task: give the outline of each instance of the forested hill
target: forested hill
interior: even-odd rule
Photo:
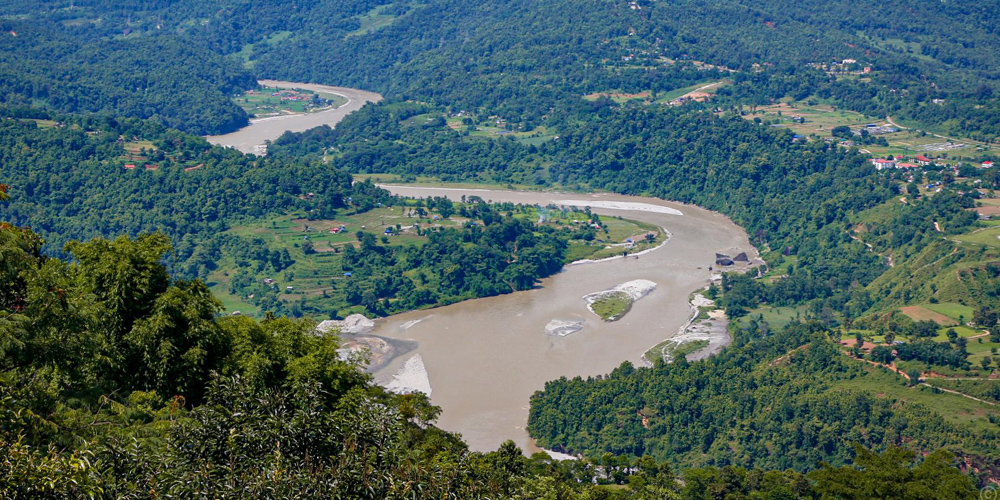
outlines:
[[[691,364],[684,361],[638,369],[626,362],[607,376],[553,380],[533,396],[528,430],[541,446],[555,446],[567,451],[593,456],[606,452],[639,456],[647,454],[679,466],[742,464],[768,468],[812,469],[819,462],[840,463],[854,442],[876,447],[905,444],[918,449],[945,447],[962,450],[964,455],[994,468],[1000,458],[991,443],[1000,438],[995,426],[973,429],[965,425],[955,425],[924,406],[897,397],[876,396],[852,381],[886,378],[864,363],[842,355],[828,337],[833,333],[817,323],[793,325],[779,331],[771,331],[766,323],[751,322],[748,327],[735,329],[734,344],[712,359]]]
[[[173,280],[160,262],[170,244],[160,235],[72,244],[73,263],[40,256],[40,239],[29,230],[0,222],[0,281],[0,359],[0,498],[135,499],[211,497],[221,499],[314,497],[364,499],[465,498],[556,499],[705,499],[710,492],[733,490],[765,498],[820,499],[847,492],[851,498],[869,498],[888,487],[910,498],[967,499],[976,493],[973,480],[952,465],[952,455],[942,450],[916,461],[913,453],[894,448],[877,454],[858,447],[854,465],[822,468],[809,474],[734,467],[690,469],[678,476],[667,463],[652,458],[606,457],[599,462],[573,461],[557,462],[540,453],[528,459],[509,441],[490,454],[469,452],[459,437],[439,430],[433,424],[440,412],[423,394],[395,395],[379,387],[352,361],[340,357],[336,335],[316,335],[314,322],[269,316],[263,320],[216,316],[219,306],[201,281]],[[0,204],[7,198],[6,185],[0,184]]]
[[[25,21],[1,20],[0,26],[0,90],[0,106],[42,106],[63,113],[97,113],[105,116],[151,118],[173,128],[200,134],[228,132],[248,124],[248,115],[231,101],[230,95],[256,86],[255,78],[241,66],[183,37],[172,34],[152,37],[97,37],[89,30],[53,22],[47,20]]]
[[[531,2],[440,0],[435,2],[314,0],[279,6],[271,2],[181,0],[149,4],[137,9],[107,0],[69,2],[50,0],[26,5],[8,0],[9,8],[24,26],[45,26],[45,30],[128,45],[148,37],[162,44],[169,34],[251,68],[256,76],[352,86],[381,92],[391,99],[412,98],[470,110],[483,109],[531,129],[588,92],[664,92],[735,71],[796,78],[824,74],[808,67],[843,63],[855,73],[832,96],[851,108],[918,119],[943,127],[942,112],[974,133],[982,129],[967,124],[992,120],[977,105],[995,110],[1000,49],[995,2],[923,2],[897,0],[859,5],[848,1],[724,0],[708,4],[696,1],[606,0]],[[936,98],[948,98],[956,108],[943,111],[921,107]],[[987,136],[996,138],[1000,129],[992,122]],[[226,90],[216,79],[210,87]],[[156,71],[169,80],[171,71]]]
[[[364,182],[354,184],[350,174],[315,163],[243,155],[235,150],[209,145],[204,139],[166,128],[156,122],[133,119],[79,119],[55,116],[53,120],[0,118],[0,161],[3,183],[10,186],[11,202],[0,207],[0,213],[7,222],[30,226],[46,240],[48,254],[58,254],[66,241],[159,231],[174,239],[177,251],[170,259],[184,277],[200,276],[212,262],[201,247],[210,239],[219,237],[234,219],[257,218],[299,210],[321,217],[332,217],[339,212],[368,209],[391,198],[387,192]],[[238,247],[265,246],[244,240]]]

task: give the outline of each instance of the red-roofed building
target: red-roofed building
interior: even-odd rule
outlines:
[[[915,159],[916,163],[922,166],[926,166],[931,164],[934,162],[924,156],[917,156]]]
[[[136,165],[134,164],[126,164],[125,163],[124,168],[127,169],[131,170],[136,168]]]
[[[897,163],[897,168],[905,169],[918,168],[919,168],[920,165],[913,163]]]
[[[994,166],[994,162],[992,161],[984,161],[981,165],[982,168],[991,168]]]

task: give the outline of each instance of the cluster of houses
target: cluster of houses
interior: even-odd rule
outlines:
[[[305,93],[294,90],[282,89],[284,90],[278,90],[271,93],[271,97],[277,97],[282,101],[311,101],[316,97],[315,94],[309,93]],[[255,90],[249,90],[245,92],[247,95],[264,94]]]
[[[855,74],[870,74],[873,69],[869,66],[865,66],[861,67],[857,66],[859,64],[857,60],[852,58],[848,58],[840,60],[834,60],[828,63],[809,63],[808,66],[824,71],[831,72],[838,72],[840,73],[847,72]]]
[[[873,158],[869,160],[877,170],[896,169],[915,169],[921,167],[936,165],[936,161],[923,156],[916,156],[911,163],[901,159],[895,159]],[[987,160],[980,163],[980,168],[987,169],[994,167],[994,162]],[[954,168],[957,173],[957,167]]]
[[[868,160],[874,165],[877,170],[896,169],[913,169],[925,166],[930,166],[936,163],[935,161],[924,156],[916,156],[911,163],[900,159],[891,159],[875,158]]]
[[[870,123],[859,129],[851,130],[856,135],[861,135],[863,130],[871,135],[878,135],[895,133],[900,130],[896,127],[885,124],[881,125],[873,123]]]

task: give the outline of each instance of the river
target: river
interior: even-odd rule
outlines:
[[[284,115],[251,120],[251,124],[232,133],[205,137],[210,143],[233,147],[244,153],[260,153],[258,147],[264,145],[266,141],[275,139],[287,131],[300,132],[323,125],[334,126],[349,114],[359,109],[369,102],[379,102],[383,97],[376,93],[355,89],[323,85],[270,80],[261,80],[257,82],[263,86],[271,87],[308,90],[321,93],[327,93],[339,95],[347,99],[347,103],[338,107],[310,113]]]
[[[639,257],[571,265],[530,291],[467,301],[436,309],[408,312],[377,321],[375,335],[415,341],[419,347],[390,362],[374,374],[378,383],[400,385],[400,379],[421,379],[415,356],[422,361],[431,392],[431,401],[443,409],[438,424],[441,428],[460,433],[473,450],[495,450],[504,440],[511,439],[529,453],[537,450],[525,431],[531,394],[543,388],[545,382],[556,378],[605,374],[627,360],[640,367],[642,354],[652,346],[677,333],[690,317],[689,294],[709,283],[716,252],[736,255],[736,249],[755,254],[745,232],[725,216],[696,207],[654,199],[618,195],[433,188],[409,186],[382,186],[396,194],[415,197],[444,196],[454,199],[475,195],[487,200],[534,204],[589,205],[600,215],[616,215],[659,225],[672,235],[668,243]],[[618,322],[605,323],[588,311],[581,296],[636,279],[649,279],[658,285],[652,293],[635,303],[630,312]],[[546,334],[545,327],[553,319],[585,321],[582,331],[563,337]]]
[[[667,243],[638,257],[571,265],[528,291],[468,301],[434,309],[410,312],[378,320],[374,334],[384,337],[409,341],[416,349],[396,358],[374,373],[376,380],[383,385],[419,388],[431,394],[431,401],[443,409],[437,424],[443,429],[460,433],[473,450],[493,450],[508,438],[530,453],[537,450],[526,432],[530,396],[554,378],[606,374],[626,360],[638,366],[645,350],[679,332],[690,316],[689,294],[709,283],[716,252],[734,255],[741,251],[755,254],[745,232],[725,216],[696,207],[654,199],[618,195],[437,188],[409,186],[382,186],[396,194],[415,197],[444,196],[457,200],[464,194],[498,202],[591,206],[598,215],[616,215],[655,224],[672,234]],[[303,131],[323,124],[332,126],[367,102],[381,100],[378,94],[353,89],[301,83],[261,80],[262,85],[336,93],[349,99],[347,104],[327,111],[262,119],[234,133],[208,138],[211,143],[233,146],[246,153],[287,131]],[[605,323],[588,311],[582,296],[637,279],[653,280],[658,288],[634,304],[629,313],[617,322]],[[563,337],[546,334],[546,327],[552,320],[583,321],[583,330]]]

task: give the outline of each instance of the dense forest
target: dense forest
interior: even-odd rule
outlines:
[[[11,186],[12,201],[0,211],[9,222],[29,226],[46,240],[48,253],[58,253],[66,242],[99,236],[134,235],[144,232],[161,231],[178,242],[170,261],[186,277],[202,276],[213,260],[198,248],[215,239],[215,246],[262,248],[260,244],[243,238],[238,244],[222,234],[234,219],[257,217],[297,210],[312,212],[321,217],[331,217],[340,212],[365,211],[381,203],[390,203],[391,195],[369,183],[353,183],[350,174],[313,163],[247,156],[232,150],[208,145],[203,139],[165,128],[153,121],[133,119],[99,119],[58,117],[54,120],[8,118],[0,120],[0,155],[5,183]],[[268,254],[257,260],[272,261],[278,258]]]
[[[584,7],[574,2],[441,2],[310,0],[283,7],[264,1],[249,2],[181,0],[135,6],[100,0],[75,2],[53,0],[31,3],[7,1],[4,10],[15,15],[2,29],[19,35],[3,37],[7,63],[23,80],[12,85],[10,100],[46,102],[45,89],[58,89],[50,104],[59,109],[112,109],[131,116],[156,116],[184,130],[224,130],[246,118],[224,104],[224,93],[254,85],[242,63],[258,76],[353,86],[383,93],[392,99],[414,99],[494,115],[529,130],[543,123],[561,124],[565,113],[580,106],[578,96],[596,91],[663,92],[722,77],[758,80],[746,90],[726,93],[746,101],[806,92],[830,98],[856,111],[907,118],[941,130],[992,140],[998,136],[996,72],[999,67],[995,10],[975,2],[923,3],[897,0],[858,7],[848,2],[727,1],[713,3],[592,0]],[[63,61],[94,68],[57,85],[50,78],[63,72]],[[816,68],[844,62],[853,74],[835,78]],[[205,93],[178,100],[166,88]],[[152,60],[152,48],[178,52]],[[779,87],[791,90],[776,96],[766,90]],[[178,60],[185,60],[183,73],[174,69]],[[189,71],[195,60],[204,71]],[[132,105],[140,96],[145,107]],[[193,82],[192,73],[207,81]]]
[[[0,225],[0,279],[11,285],[0,290],[0,441],[0,497],[9,498],[151,498],[209,495],[215,498],[330,496],[340,498],[663,498],[698,499],[718,489],[779,498],[819,498],[849,492],[861,499],[890,489],[905,497],[968,498],[976,492],[971,479],[953,466],[950,454],[938,451],[916,462],[913,454],[895,448],[878,455],[858,447],[854,466],[824,467],[810,474],[729,467],[685,470],[681,484],[668,464],[647,456],[636,459],[608,455],[597,461],[555,462],[540,453],[528,459],[510,441],[491,453],[471,453],[457,437],[432,426],[440,411],[419,394],[394,395],[378,387],[357,366],[337,355],[337,337],[315,334],[313,322],[269,316],[261,322],[245,317],[217,317],[218,304],[202,282],[171,279],[161,262],[170,242],[158,234],[69,245],[73,263],[42,256],[40,238],[29,230],[4,223]],[[0,204],[7,196],[7,186],[0,186]],[[875,473],[886,480],[863,480]],[[628,485],[609,490],[603,485]]]
[[[149,38],[94,39],[87,33],[75,33],[60,28],[60,24],[2,20],[0,26],[0,70],[5,76],[0,82],[0,103],[9,106],[42,106],[63,113],[96,113],[113,117],[133,117],[153,119],[173,128],[199,134],[228,132],[247,125],[247,114],[230,100],[230,95],[257,86],[254,77],[239,65],[201,46],[174,35]]]
[[[944,389],[998,402],[997,386],[968,380],[971,372],[988,374],[997,361],[1000,249],[973,209],[1000,184],[996,170],[969,164],[905,171],[875,171],[864,147],[889,143],[842,129],[829,138],[805,137],[746,113],[779,101],[816,102],[979,142],[980,163],[1000,134],[999,46],[996,3],[891,1],[874,4],[784,0],[654,1],[640,0],[429,2],[375,0],[221,1],[0,0],[0,331],[0,497],[103,498],[339,496],[345,498],[976,498],[975,482],[997,477],[997,417],[938,411]],[[396,208],[429,208],[449,220],[450,202],[406,203],[353,173],[657,196],[718,210],[744,227],[768,264],[744,274],[727,274],[709,291],[732,319],[733,345],[707,360],[637,368],[627,363],[605,376],[550,381],[531,401],[529,431],[541,445],[584,456],[561,464],[541,455],[525,458],[511,442],[490,453],[470,453],[460,438],[433,427],[439,411],[423,396],[390,394],[338,351],[339,341],[298,316],[347,311],[377,315],[526,289],[559,270],[568,255],[567,234],[485,203],[462,204],[462,221],[453,227],[415,228],[420,244],[397,244],[400,226],[353,234],[330,275],[309,271],[335,290],[294,291],[337,306],[330,309],[287,303],[293,287],[264,282],[315,251],[308,224]],[[193,135],[227,132],[247,124],[248,115],[231,100],[264,77],[352,86],[385,93],[387,100],[354,113],[337,126],[283,135],[260,158],[213,146]],[[290,219],[305,226],[290,251],[252,233]],[[262,319],[222,315],[216,286],[259,307]],[[949,328],[899,313],[914,304],[952,307]],[[711,99],[672,107],[671,99],[712,82]],[[920,388],[922,373],[936,369],[959,376]],[[774,327],[763,317],[793,309],[795,319]]]
[[[596,457],[605,451],[638,456],[648,454],[678,466],[750,464],[766,468],[809,470],[822,460],[837,463],[849,458],[851,442],[877,448],[907,445],[920,449],[960,447],[977,461],[997,464],[996,449],[990,443],[997,436],[986,437],[952,425],[920,405],[876,397],[864,391],[851,390],[846,382],[866,376],[867,366],[839,354],[828,337],[833,334],[820,324],[799,324],[771,332],[765,323],[755,323],[735,332],[734,345],[706,362],[689,363],[682,361],[637,369],[627,362],[607,376],[588,379],[562,379],[550,382],[533,398],[529,428],[542,446],[553,446]]]
[[[481,226],[474,222],[461,229],[442,229],[430,232],[426,244],[419,246],[391,247],[379,245],[373,234],[367,233],[361,237],[360,247],[346,246],[342,262],[343,271],[353,273],[346,299],[350,305],[364,305],[370,313],[381,315],[415,309],[426,305],[455,302],[467,298],[485,297],[533,288],[537,280],[561,270],[565,253],[567,235],[547,226],[536,227],[533,222],[494,213],[487,204],[481,204],[479,213],[474,214],[477,220],[484,220]]]

